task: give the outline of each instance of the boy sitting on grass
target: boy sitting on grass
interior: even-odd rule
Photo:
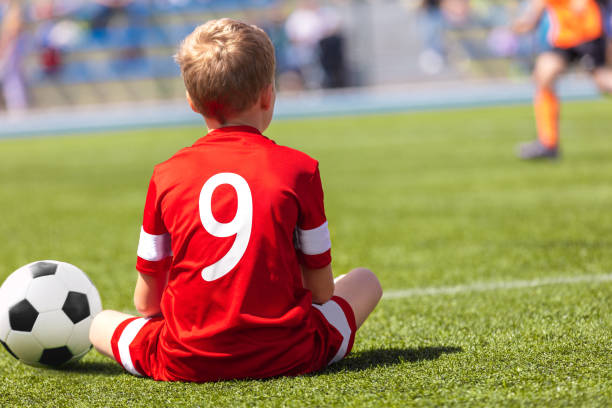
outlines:
[[[209,131],[207,135],[155,167],[146,198],[136,268],[139,272],[133,301],[142,318],[108,310],[97,315],[91,326],[90,338],[97,351],[116,360],[130,373],[160,380],[200,382],[242,378],[260,378],[313,372],[340,360],[350,352],[356,331],[376,306],[383,292],[373,272],[363,268],[354,269],[335,282],[331,271],[330,238],[323,202],[323,194],[317,161],[298,151],[278,145],[263,135],[272,120],[275,98],[274,76],[275,62],[272,43],[262,29],[230,19],[220,19],[203,24],[184,40],[176,58],[181,68],[191,109],[203,116]]]

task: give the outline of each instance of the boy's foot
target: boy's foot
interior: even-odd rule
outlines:
[[[524,160],[543,159],[545,158],[550,159],[555,159],[559,156],[558,147],[548,147],[543,145],[539,140],[535,140],[535,141],[522,144],[519,147],[518,154],[519,158]]]

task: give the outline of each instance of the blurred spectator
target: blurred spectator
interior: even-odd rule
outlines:
[[[344,39],[341,32],[340,18],[332,7],[320,7],[317,0],[301,0],[296,8],[289,16],[285,24],[286,33],[291,43],[288,57],[291,65],[299,67],[299,71],[305,87],[314,88],[322,86],[333,87],[345,86],[347,82],[344,52]]]
[[[270,38],[274,47],[274,52],[276,56],[276,74],[278,78],[286,72],[299,72],[299,68],[291,58],[290,53],[290,49],[289,38],[285,29],[285,23],[286,17],[281,4],[277,4],[267,10],[265,14],[257,25],[263,29]]]
[[[322,86],[328,88],[334,88],[343,87],[348,85],[348,75],[345,54],[345,40],[342,32],[341,21],[335,10],[330,7],[326,7],[319,10],[323,23],[323,34],[319,41],[319,59],[324,74],[322,82]]]
[[[50,76],[57,74],[60,70],[62,65],[62,54],[60,49],[51,39],[51,33],[55,24],[54,19],[56,15],[56,4],[55,0],[45,0],[37,2],[34,6],[34,19],[39,23],[36,32],[36,37],[38,45],[40,49],[40,63],[42,71],[45,75]]]
[[[469,0],[423,0],[420,7],[421,31],[423,38],[424,49],[419,56],[419,65],[422,72],[431,75],[435,75],[441,73],[445,68],[447,64],[447,57],[446,34],[447,30],[455,29],[460,29],[470,24],[470,5]]]
[[[84,5],[84,0],[38,0],[33,5],[31,14],[32,18],[36,24],[35,37],[37,46],[39,49],[39,58],[42,71],[46,76],[52,76],[59,73],[62,70],[64,53],[82,40],[83,32],[81,26],[70,17]]]
[[[442,0],[422,0],[420,6],[419,23],[423,44],[423,49],[420,54],[418,61],[422,72],[432,75],[439,73],[443,70],[446,63],[444,40],[445,21],[441,9],[441,4]]]
[[[317,87],[320,83],[321,72],[318,62],[317,49],[319,40],[322,38],[324,29],[323,22],[318,13],[318,2],[315,0],[301,0],[295,9],[289,16],[285,24],[287,35],[291,43],[291,47],[289,53],[290,64],[299,67],[299,70],[303,84],[306,88],[312,88]]]
[[[470,18],[470,0],[441,0],[441,8],[446,21],[453,26],[460,26],[464,25],[469,22]]]
[[[94,0],[92,7],[90,23],[91,33],[94,38],[102,41],[106,40],[108,33],[108,28],[112,20],[123,15],[127,20],[127,26],[122,36],[121,41],[123,48],[121,56],[128,59],[140,56],[142,53],[142,36],[143,28],[145,24],[144,20],[147,14],[147,7],[142,0]]]
[[[0,82],[2,87],[4,99],[6,107],[9,112],[17,112],[27,108],[27,100],[26,87],[22,71],[23,49],[23,14],[22,7],[19,1],[13,0],[0,0]]]

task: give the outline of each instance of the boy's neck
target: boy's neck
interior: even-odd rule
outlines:
[[[262,134],[267,128],[269,124],[269,121],[266,114],[260,109],[250,109],[230,118],[230,119],[223,123],[214,118],[204,117],[207,127],[209,131],[225,127],[236,126],[247,126],[255,128]]]
[[[224,127],[233,126],[249,126],[255,128],[262,134],[268,128],[273,116],[275,100],[275,90],[273,82],[261,92],[257,101],[249,108],[233,116],[223,123],[215,118],[204,116],[207,127],[210,131]]]

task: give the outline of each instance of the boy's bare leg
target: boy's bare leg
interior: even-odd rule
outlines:
[[[117,327],[124,321],[135,316],[111,310],[102,310],[94,319],[90,328],[89,338],[96,350],[107,357],[114,358],[111,346],[111,338]]]
[[[357,329],[359,328],[374,309],[382,296],[382,289],[378,279],[369,269],[363,268],[356,268],[336,279],[334,294],[346,300],[350,305],[354,311]]]

